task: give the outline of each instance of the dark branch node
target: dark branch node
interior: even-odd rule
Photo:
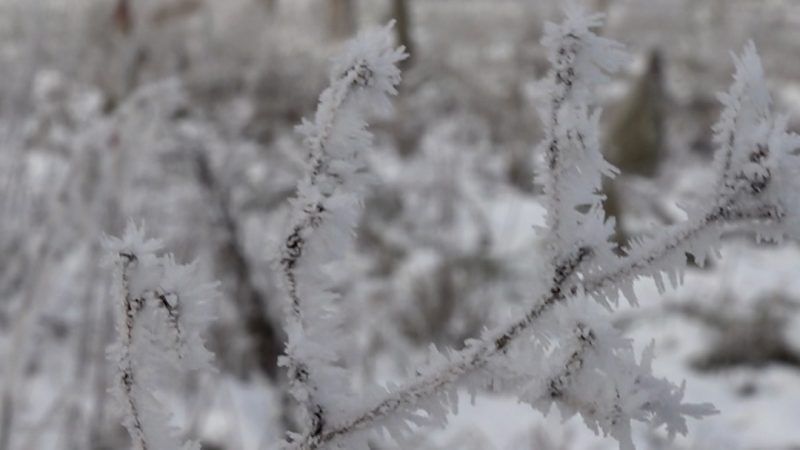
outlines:
[[[118,253],[120,257],[125,259],[129,262],[134,262],[138,260],[137,256],[134,253],[125,251],[122,251]]]

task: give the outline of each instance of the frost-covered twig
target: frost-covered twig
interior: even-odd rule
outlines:
[[[336,296],[331,290],[333,283],[326,271],[325,266],[342,258],[352,239],[363,200],[365,152],[370,146],[372,135],[368,132],[363,118],[367,113],[387,111],[390,107],[389,96],[394,95],[400,79],[397,63],[406,57],[403,47],[395,48],[391,44],[390,23],[387,27],[362,33],[349,44],[331,74],[330,86],[321,94],[314,121],[305,121],[298,127],[309,150],[309,170],[298,186],[296,197],[292,201],[292,213],[286,237],[282,243],[280,262],[284,289],[288,298],[287,350],[282,364],[288,366],[292,392],[307,412],[306,428],[298,439],[317,442],[326,426],[327,418],[335,407],[334,396],[346,397],[348,381],[346,375],[335,367],[339,354],[335,346],[342,343],[337,328],[335,304]],[[325,394],[320,387],[335,395]]]
[[[159,396],[172,387],[176,381],[190,372],[210,369],[212,356],[205,347],[201,335],[210,318],[210,308],[218,296],[216,284],[205,283],[200,279],[197,265],[178,265],[170,255],[162,256],[158,254],[163,248],[158,240],[146,239],[143,229],[129,223],[122,239],[109,238],[107,244],[116,268],[114,280],[114,301],[118,304],[117,325],[118,341],[109,349],[109,356],[117,365],[115,393],[124,415],[124,424],[128,430],[135,448],[141,450],[199,449],[198,445],[190,442],[180,445],[169,425],[170,414],[164,412]]]
[[[553,68],[540,86],[545,94],[540,106],[540,114],[545,125],[545,137],[540,147],[545,156],[546,166],[542,174],[546,198],[544,202],[547,210],[547,232],[546,241],[554,263],[560,259],[575,253],[577,249],[592,240],[606,241],[604,218],[601,214],[603,198],[600,191],[603,176],[613,177],[617,170],[603,159],[599,144],[599,111],[592,108],[592,92],[594,87],[605,80],[605,73],[617,71],[627,58],[620,44],[594,35],[590,29],[601,24],[601,15],[586,16],[575,10],[569,10],[565,22],[559,25],[547,24],[542,42],[548,50],[548,58]],[[591,233],[582,239],[582,230]]]
[[[673,286],[679,283],[687,252],[697,261],[705,261],[709,253],[718,247],[723,233],[733,228],[755,231],[762,239],[779,240],[784,237],[798,237],[798,198],[794,192],[798,168],[795,153],[800,147],[800,136],[787,131],[787,117],[774,117],[770,111],[771,102],[763,76],[763,70],[754,45],[751,41],[746,46],[741,56],[734,56],[735,67],[734,82],[729,91],[718,96],[725,107],[714,129],[718,148],[714,164],[717,178],[714,189],[701,204],[686,206],[687,220],[663,231],[655,238],[634,242],[627,251],[628,256],[609,262],[588,275],[583,286],[597,298],[610,297],[615,300],[619,291],[623,292],[629,301],[634,301],[633,282],[640,277],[652,277],[661,292],[666,288],[661,276],[666,274]]]
[[[786,118],[773,118],[759,60],[751,43],[736,60],[735,80],[730,92],[720,97],[726,109],[715,129],[719,149],[715,163],[718,179],[717,188],[703,204],[686,208],[688,219],[648,240],[634,242],[621,256],[610,240],[614,224],[605,218],[601,195],[602,176],[613,176],[617,170],[603,159],[599,144],[599,110],[594,105],[592,90],[610,72],[619,68],[626,60],[620,44],[596,36],[590,29],[600,24],[600,17],[568,8],[566,21],[559,25],[548,24],[543,41],[553,69],[543,84],[545,94],[541,109],[544,125],[545,184],[547,264],[543,283],[531,296],[531,306],[508,324],[484,332],[480,339],[469,341],[463,350],[444,354],[432,348],[429,366],[418,370],[415,378],[404,385],[372,392],[361,402],[320,424],[320,431],[295,441],[291,448],[312,449],[328,444],[340,448],[366,448],[359,432],[379,426],[400,440],[409,430],[409,424],[444,423],[447,411],[457,408],[456,382],[475,390],[486,386],[517,392],[521,398],[546,411],[554,402],[567,413],[580,413],[589,428],[616,438],[623,449],[632,449],[631,420],[648,422],[654,427],[665,425],[669,434],[686,433],[686,417],[698,418],[716,412],[711,405],[683,404],[683,388],[651,375],[652,345],[637,362],[630,342],[609,325],[587,298],[610,310],[617,304],[620,292],[635,304],[634,281],[641,277],[652,277],[662,291],[664,274],[676,285],[689,253],[702,262],[718,245],[723,233],[732,227],[749,229],[768,239],[798,235],[798,197],[795,193],[798,164],[793,153],[800,147],[800,137],[786,131]]]

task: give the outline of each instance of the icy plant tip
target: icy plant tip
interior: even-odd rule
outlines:
[[[112,390],[123,415],[123,420],[136,450],[152,450],[199,449],[199,444],[189,442],[182,444],[169,424],[172,416],[166,412],[160,397],[180,388],[180,382],[190,373],[211,370],[212,355],[205,347],[202,335],[212,316],[211,309],[218,298],[217,284],[205,283],[196,264],[183,265],[176,263],[172,255],[160,253],[164,250],[160,241],[146,238],[144,230],[130,222],[121,238],[106,238],[106,249],[115,268],[112,299],[116,308],[116,326],[117,340],[109,349],[109,357],[116,365],[115,385]]]

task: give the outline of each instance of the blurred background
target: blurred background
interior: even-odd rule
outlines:
[[[283,349],[282,299],[273,275],[271,242],[282,238],[288,199],[302,173],[305,151],[293,125],[312,114],[326,81],[329,60],[344,40],[360,29],[396,18],[396,38],[410,51],[394,114],[375,120],[376,141],[369,168],[376,177],[359,230],[357,246],[336,274],[356,347],[346,362],[356,383],[398,379],[420,359],[429,343],[457,348],[516,304],[526,302],[540,244],[533,226],[543,224],[533,149],[542,135],[534,103],[548,66],[539,42],[546,20],[561,20],[559,1],[529,0],[0,0],[0,449],[124,449],[131,444],[107,392],[113,373],[104,353],[114,338],[109,268],[104,265],[103,235],[119,235],[130,217],[145,224],[182,262],[198,258],[209,278],[222,281],[223,296],[209,339],[219,373],[185,380],[183,392],[168,400],[177,424],[209,450],[254,450],[276,441],[297,424],[276,359]],[[684,219],[678,203],[695,201],[710,187],[711,130],[719,109],[714,93],[727,89],[733,69],[730,54],[752,37],[762,57],[777,108],[790,114],[796,131],[800,122],[800,2],[772,0],[594,0],[583,4],[608,16],[602,34],[621,40],[635,57],[628,68],[601,92],[606,155],[624,174],[606,187],[608,213],[618,217],[617,241],[658,232],[658,227]],[[613,320],[642,346],[656,338],[656,373],[678,382],[686,378],[688,399],[714,402],[722,414],[692,425],[689,436],[670,443],[660,433],[636,428],[637,442],[642,449],[799,449],[800,441],[800,252],[795,244],[757,248],[748,236],[730,236],[719,258],[705,268],[689,267],[684,287],[663,297],[648,282],[637,285],[642,308],[621,310]],[[563,423],[555,410],[546,418],[510,398],[486,396],[465,405],[448,429],[421,432],[415,449],[612,449],[617,443],[596,437],[574,418]]]

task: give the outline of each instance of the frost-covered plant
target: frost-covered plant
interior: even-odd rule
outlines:
[[[292,199],[292,213],[285,238],[281,245],[279,262],[284,289],[288,298],[287,352],[281,363],[288,367],[292,393],[305,409],[308,425],[303,436],[295,436],[295,440],[320,443],[321,434],[327,428],[330,419],[341,415],[350,395],[347,373],[337,366],[342,342],[335,306],[336,294],[331,290],[333,283],[326,266],[338,261],[351,244],[363,200],[363,190],[368,178],[364,175],[365,153],[371,145],[372,135],[367,130],[363,117],[367,114],[386,112],[390,107],[389,96],[395,94],[401,76],[396,64],[407,56],[402,48],[392,49],[390,26],[362,33],[349,44],[330,74],[330,86],[321,94],[317,111],[313,121],[304,121],[298,128],[309,151],[308,172],[298,185],[296,197]]]
[[[385,107],[400,77],[395,65],[403,56],[402,49],[392,50],[386,29],[359,37],[347,50],[333,72],[331,87],[322,94],[315,120],[301,125],[310,150],[309,171],[300,183],[280,261],[289,312],[287,358],[293,392],[307,412],[304,431],[291,436],[286,446],[299,449],[332,448],[367,449],[366,433],[383,430],[398,441],[409,435],[415,426],[445,424],[447,413],[456,411],[459,385],[473,392],[486,389],[510,393],[546,413],[554,403],[567,415],[580,414],[590,430],[614,437],[623,449],[633,449],[631,421],[665,427],[669,436],[687,432],[686,417],[699,418],[716,412],[711,405],[683,403],[684,388],[651,374],[652,345],[637,359],[630,341],[613,328],[603,310],[614,310],[621,294],[632,304],[637,304],[633,286],[637,278],[652,278],[661,292],[665,289],[664,276],[673,285],[679,284],[688,253],[701,262],[718,247],[723,234],[732,229],[754,231],[761,240],[798,236],[796,181],[798,165],[793,153],[800,147],[800,138],[786,130],[787,118],[773,116],[759,58],[752,43],[735,60],[734,84],[720,98],[725,108],[714,130],[718,149],[715,163],[717,183],[704,203],[686,206],[687,220],[620,250],[610,240],[614,227],[603,211],[601,188],[602,177],[613,177],[618,171],[602,158],[599,142],[599,108],[595,105],[594,89],[627,61],[621,44],[597,36],[590,30],[601,24],[601,17],[569,8],[562,24],[547,24],[543,40],[552,68],[541,86],[540,112],[546,133],[543,142],[546,219],[544,265],[526,308],[513,314],[506,323],[486,330],[459,351],[430,350],[429,363],[407,382],[396,386],[366,388],[362,398],[354,400],[345,375],[338,364],[344,333],[337,328],[337,300],[326,268],[341,259],[350,241],[363,190],[362,155],[370,143],[361,114],[371,106]]]
[[[212,355],[205,347],[201,336],[211,317],[211,309],[218,296],[217,285],[203,282],[196,264],[183,265],[176,263],[171,254],[163,255],[161,241],[146,238],[144,230],[129,222],[122,239],[110,238],[107,243],[115,268],[113,299],[117,307],[117,341],[109,350],[109,356],[116,364],[116,380],[113,392],[123,412],[125,425],[137,450],[150,450],[199,449],[199,444],[189,442],[181,445],[170,424],[171,414],[165,412],[164,397],[179,388],[181,380],[191,373],[210,370]]]

